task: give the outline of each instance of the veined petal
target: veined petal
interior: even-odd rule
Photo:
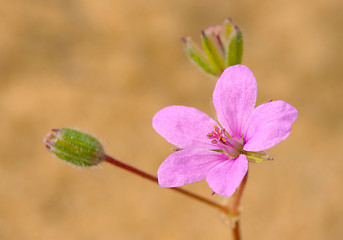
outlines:
[[[217,82],[213,95],[213,103],[218,116],[218,120],[226,130],[228,130],[231,136],[238,138],[242,137],[244,124],[253,110],[256,103],[257,87],[255,77],[248,67],[241,65],[236,65],[227,68]]]
[[[166,160],[161,164],[158,170],[158,179],[160,187],[176,187],[195,182],[205,179],[207,174],[211,168],[224,161],[228,158],[225,154],[220,153],[204,149],[183,149],[185,150],[178,151],[168,156]]]
[[[222,162],[211,169],[206,178],[206,180],[213,191],[223,196],[230,197],[235,191],[240,184],[242,180],[247,172],[248,168],[248,161],[245,155],[240,154],[237,158]]]
[[[163,137],[169,142],[181,148],[191,147],[194,148],[200,147],[207,148],[213,148],[213,144],[211,144],[211,141],[207,138],[207,134],[211,132],[217,124],[216,121],[211,118],[206,114],[197,109],[191,107],[181,106],[171,106],[164,108],[155,114],[152,123],[154,129]]]
[[[266,103],[259,106],[253,111],[246,125],[246,129],[244,135],[244,145],[243,149],[247,151],[260,151],[265,150],[273,146],[286,139],[290,134],[293,122],[297,119],[298,113],[296,109],[292,106],[284,101],[279,100]]]

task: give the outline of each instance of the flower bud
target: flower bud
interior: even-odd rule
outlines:
[[[104,149],[101,143],[95,138],[88,134],[79,131],[74,129],[66,128],[60,129],[54,129],[45,137],[43,141],[46,145],[47,149],[54,154],[59,158],[73,164],[80,166],[93,166],[99,163],[104,160],[105,154]]]
[[[204,31],[202,31],[201,38],[202,47],[203,51],[200,50],[192,41],[190,37],[184,38],[182,39],[185,45],[186,52],[194,63],[200,67],[206,72],[212,75],[220,76],[224,70],[228,67],[233,65],[240,64],[242,60],[243,46],[243,39],[242,34],[240,30],[237,26],[233,26],[230,19],[226,19],[223,24],[208,28]]]

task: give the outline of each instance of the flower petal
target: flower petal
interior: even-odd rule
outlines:
[[[293,122],[297,119],[298,115],[297,111],[294,107],[287,103],[283,101],[279,100],[266,103],[259,106],[253,111],[246,125],[246,129],[244,135],[244,145],[243,149],[249,151],[260,151],[265,150],[273,146],[286,139],[290,134]]]
[[[213,191],[221,195],[226,197],[230,197],[235,191],[240,184],[242,180],[247,172],[248,168],[248,161],[245,155],[240,154],[237,158],[226,161],[219,164],[212,168],[208,174],[206,180]]]
[[[211,132],[217,124],[216,121],[211,118],[206,114],[196,109],[191,107],[181,106],[170,106],[165,108],[164,108],[155,114],[152,123],[154,129],[163,137],[169,142],[181,148],[191,147],[194,148],[198,147],[209,148],[213,148],[213,145],[209,139],[208,140],[207,134]]]
[[[161,164],[158,170],[158,179],[160,187],[176,187],[195,182],[205,179],[208,172],[212,168],[223,161],[227,160],[227,156],[224,154],[216,152],[203,149],[186,149],[184,150],[178,151],[168,156],[166,160]]]
[[[246,121],[256,105],[257,87],[255,77],[248,67],[241,65],[234,65],[236,66],[229,67],[223,72],[216,85],[213,95],[213,103],[218,115],[218,120],[222,125],[233,137],[240,138],[242,137],[243,127]]]

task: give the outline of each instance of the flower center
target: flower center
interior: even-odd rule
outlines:
[[[230,136],[230,134],[224,129],[222,129],[217,126],[215,126],[213,131],[207,134],[207,137],[212,140],[211,141],[212,144],[216,145],[216,147],[220,149],[226,154],[233,158],[237,157],[242,151],[243,144]]]

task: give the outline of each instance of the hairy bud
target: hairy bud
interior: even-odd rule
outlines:
[[[104,149],[101,143],[95,138],[90,135],[71,128],[64,128],[60,129],[54,129],[44,138],[43,142],[45,143],[48,150],[59,158],[73,164],[80,166],[93,166],[99,163],[104,160],[105,154]]]

